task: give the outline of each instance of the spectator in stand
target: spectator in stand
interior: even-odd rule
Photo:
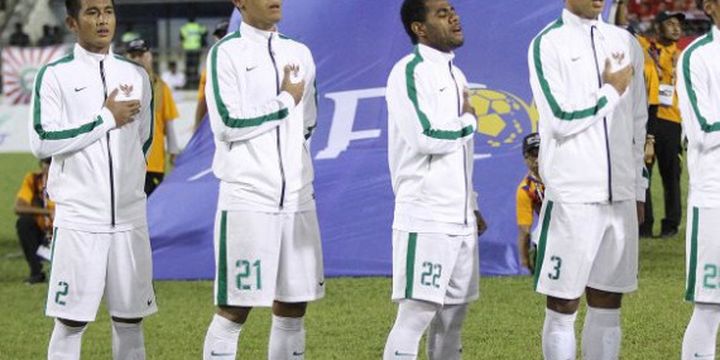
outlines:
[[[52,35],[55,40],[55,44],[62,44],[63,42],[63,34],[60,26],[53,26],[52,29]]]
[[[187,23],[180,28],[180,38],[183,50],[185,53],[185,71],[187,80],[193,85],[197,83],[198,77],[198,70],[201,51],[206,44],[207,28],[203,25],[196,22],[194,17],[190,17]]]
[[[198,100],[195,117],[194,128],[196,130],[207,113],[207,105],[205,101],[205,87],[207,75],[206,69],[203,69],[200,77],[197,96]],[[229,23],[226,19],[217,24],[215,29],[213,35],[215,42],[219,41],[221,39],[227,34]]]
[[[24,280],[29,284],[41,283],[46,281],[46,276],[42,269],[41,259],[38,255],[38,249],[43,245],[47,246],[52,239],[53,227],[54,204],[47,198],[46,183],[51,159],[47,158],[40,161],[41,171],[27,173],[17,194],[14,210],[18,216],[16,227],[19,241],[30,269],[30,276]]]
[[[122,34],[121,39],[122,44],[127,44],[132,41],[140,38],[141,36],[139,33],[134,30],[134,25],[131,21],[127,24],[127,28],[126,31]]]
[[[9,45],[11,46],[26,47],[30,46],[30,39],[27,33],[23,32],[23,23],[15,23],[15,32],[10,35],[9,41]]]
[[[146,43],[143,39],[136,39],[127,44],[127,54],[128,58],[142,65],[148,73],[153,85],[155,114],[152,145],[147,160],[147,170],[145,186],[145,191],[148,197],[163,180],[165,171],[166,149],[170,156],[170,161],[174,163],[174,156],[179,153],[179,149],[173,122],[179,115],[170,88],[155,72],[153,68],[153,56]]]
[[[536,132],[528,135],[523,139],[523,144],[522,148],[524,160],[528,170],[527,174],[520,183],[516,192],[516,216],[518,227],[518,247],[520,256],[521,265],[534,275],[534,252],[537,242],[537,231],[530,231],[534,221],[534,217],[539,216],[544,196],[544,191],[545,187],[539,175],[538,166],[538,155],[540,144],[540,135]]]
[[[185,74],[177,70],[177,63],[174,61],[168,61],[168,70],[164,71],[161,77],[173,91],[180,89],[184,87],[186,82]]]
[[[50,25],[46,24],[47,25],[43,25],[42,32],[43,32],[42,37],[38,40],[37,45],[37,46],[42,47],[50,46],[56,44],[56,40],[52,33],[52,28]]]

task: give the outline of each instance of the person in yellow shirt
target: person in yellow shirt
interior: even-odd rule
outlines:
[[[41,171],[27,173],[17,194],[14,210],[18,216],[16,227],[19,241],[30,269],[30,276],[24,280],[29,284],[41,283],[46,281],[46,277],[42,269],[41,259],[38,255],[38,250],[43,246],[47,246],[51,240],[53,232],[54,203],[48,199],[45,187],[51,158],[40,160]]]
[[[147,171],[145,187],[145,191],[148,197],[163,180],[166,166],[166,148],[172,163],[174,156],[179,153],[179,149],[173,122],[179,115],[169,86],[153,71],[153,56],[146,43],[143,39],[137,39],[130,42],[127,47],[127,54],[128,58],[142,65],[148,73],[153,83],[155,115],[152,143],[147,161]]]
[[[681,51],[677,44],[682,35],[682,25],[686,17],[681,13],[660,12],[655,19],[656,39],[649,39],[641,36],[637,36],[646,51],[646,77],[650,106],[647,132],[650,142],[654,142],[654,152],[658,164],[663,186],[665,216],[661,223],[661,237],[671,237],[677,234],[681,216],[680,187],[681,157],[682,153],[681,138],[681,119],[675,85],[677,61]],[[646,196],[645,223],[639,227],[641,236],[651,236],[654,219],[650,197]],[[650,155],[646,160],[649,173],[652,173],[653,159]]]
[[[532,273],[534,273],[534,250],[537,239],[533,239],[531,229],[535,217],[539,216],[544,196],[545,187],[540,178],[538,171],[538,155],[540,143],[540,138],[538,133],[531,133],[524,138],[522,148],[524,160],[529,171],[518,186],[516,193],[516,214],[518,229],[518,246],[519,258],[522,266],[526,268]]]

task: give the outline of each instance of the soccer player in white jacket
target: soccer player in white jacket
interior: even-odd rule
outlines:
[[[208,111],[216,147],[213,169],[220,182],[215,232],[215,253],[217,272],[215,282],[215,303],[218,309],[206,334],[204,349],[204,359],[235,358],[239,334],[251,308],[257,306],[272,307],[273,314],[268,353],[270,359],[302,359],[305,352],[305,332],[303,322],[307,302],[324,297],[324,283],[321,246],[314,199],[312,162],[307,141],[316,123],[315,67],[311,52],[306,46],[279,33],[276,25],[282,18],[281,0],[234,0],[234,4],[242,14],[243,21],[238,31],[227,35],[213,46],[208,56],[208,82],[206,88]]]
[[[461,70],[453,64],[453,50],[463,45],[464,39],[460,19],[453,6],[446,0],[404,0],[401,9],[401,18],[406,31],[415,47],[413,52],[396,63],[388,78],[386,98],[388,109],[388,158],[395,200],[392,242],[393,248],[393,300],[399,304],[396,320],[385,345],[384,359],[416,359],[421,335],[428,328],[427,353],[430,360],[452,360],[461,358],[461,330],[468,304],[479,297],[477,235],[485,230],[485,225],[478,211],[472,183],[474,145],[473,138],[477,124],[474,110],[468,102],[467,81]]]
[[[110,46],[115,30],[116,21],[113,2],[109,0],[67,0],[66,26],[76,35],[77,43],[70,54],[41,68],[35,80],[29,126],[29,133],[32,152],[40,158],[53,157],[47,187],[50,198],[56,202],[52,255],[52,267],[48,291],[46,314],[56,318],[48,350],[48,359],[80,359],[81,338],[88,322],[94,321],[98,307],[104,295],[112,321],[113,359],[145,359],[141,319],[157,311],[152,281],[151,252],[146,219],[146,198],[143,192],[146,154],[152,140],[152,90],[148,75],[142,67],[112,53]]]
[[[694,303],[694,311],[685,332],[682,348],[682,359],[715,359],[717,333],[720,322],[720,234],[720,133],[720,33],[720,0],[697,0],[698,9],[702,9],[714,22],[709,33],[698,38],[686,48],[679,58],[677,78],[678,99],[683,120],[682,125],[688,141],[689,196],[687,201],[686,264],[687,281],[685,299]]]
[[[645,190],[647,186],[643,160],[647,107],[643,76],[643,51],[629,32],[604,22],[600,17],[605,1],[591,0],[566,0],[561,17],[541,31],[530,44],[528,60],[531,86],[540,116],[539,131],[542,140],[539,155],[540,174],[546,185],[545,199],[541,212],[540,236],[538,245],[535,278],[536,291],[547,296],[547,307],[542,339],[544,356],[548,359],[574,359],[576,352],[574,325],[580,297],[586,293],[588,309],[582,334],[583,359],[618,359],[621,341],[620,312],[622,295],[637,289],[638,241],[638,223],[642,223]]]

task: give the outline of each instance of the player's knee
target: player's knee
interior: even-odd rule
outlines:
[[[559,313],[566,314],[574,314],[577,310],[579,306],[579,299],[564,299],[547,296],[547,302],[546,307],[549,309]]]
[[[285,317],[299,318],[304,316],[306,311],[307,306],[307,302],[295,303],[289,303],[285,302],[275,301],[273,304],[272,311],[274,315]]]
[[[124,318],[114,317],[113,315],[112,319],[114,322],[131,324],[135,324],[139,323],[144,319],[140,318],[134,318],[130,319]]]
[[[222,317],[233,322],[238,324],[242,324],[246,321],[250,311],[253,308],[249,307],[238,307],[224,306],[220,306],[218,309],[217,314]]]
[[[57,318],[58,321],[64,325],[68,327],[75,328],[79,328],[83,327],[87,325],[87,322],[83,322],[71,320],[67,319]]]
[[[621,307],[622,295],[621,293],[616,293],[604,291],[588,287],[586,290],[586,294],[588,306],[595,308],[616,309]]]

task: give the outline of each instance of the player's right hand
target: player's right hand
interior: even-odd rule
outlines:
[[[605,66],[602,76],[603,81],[613,86],[617,90],[618,94],[623,95],[630,83],[632,79],[634,71],[632,64],[629,64],[623,68],[614,72],[611,71],[611,61],[608,59],[606,59]]]
[[[284,68],[284,75],[280,90],[287,92],[292,96],[297,106],[302,98],[305,88],[305,81],[303,80],[297,83],[293,83],[291,79],[292,75],[297,75],[299,69],[299,65],[286,65]]]
[[[140,112],[140,100],[118,101],[114,101],[118,93],[118,89],[114,89],[106,100],[104,106],[110,110],[115,119],[116,127],[121,127],[134,120],[134,116]]]
[[[464,114],[466,113],[472,115],[473,117],[477,117],[476,114],[474,107],[470,104],[469,97],[469,92],[466,88],[463,91],[463,102],[462,113]]]

